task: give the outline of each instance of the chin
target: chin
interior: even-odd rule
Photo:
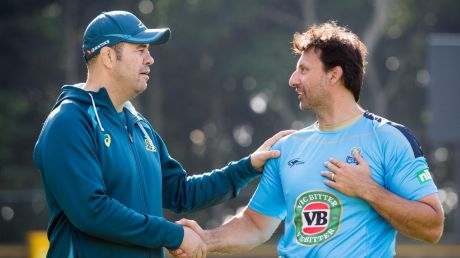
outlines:
[[[142,88],[143,87],[140,87],[133,89],[132,93],[132,97],[131,100],[135,98],[146,90],[146,87]]]
[[[305,111],[310,109],[310,107],[304,104],[300,103],[299,104],[299,109],[303,111]]]
[[[303,111],[313,111],[313,107],[311,105],[307,105],[300,103],[299,105],[299,109]]]
[[[143,88],[140,88],[140,89],[136,91],[136,95],[138,95],[144,92],[147,88],[147,87]]]
[[[145,91],[148,87],[146,82],[145,84],[139,85],[137,88],[138,93],[143,93],[141,92]]]

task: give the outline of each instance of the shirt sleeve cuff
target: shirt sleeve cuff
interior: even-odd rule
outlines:
[[[174,250],[179,248],[182,243],[184,236],[184,231],[183,226],[173,223],[168,221],[165,226],[166,228],[166,233],[163,245],[165,247],[168,249]]]
[[[257,176],[261,175],[261,172],[253,168],[252,164],[251,163],[251,155],[240,160],[238,163],[240,163],[241,169],[239,174],[244,177],[248,179],[251,179]]]
[[[250,156],[249,156],[245,158],[244,158],[237,162],[234,162],[229,165],[231,170],[233,170],[232,175],[234,182],[235,187],[236,185],[237,193],[243,187],[247,185],[251,180],[260,175],[262,173],[253,168],[251,163]]]

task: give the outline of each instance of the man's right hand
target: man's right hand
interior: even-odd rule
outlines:
[[[195,231],[188,227],[184,225],[184,237],[182,242],[178,250],[172,252],[170,253],[177,257],[198,258],[205,258],[207,254],[207,248],[205,244],[199,235]]]

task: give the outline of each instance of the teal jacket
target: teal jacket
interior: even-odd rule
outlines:
[[[249,157],[230,163],[224,168],[197,176],[189,176],[181,165],[169,155],[165,144],[146,119],[141,116],[128,102],[123,109],[126,119],[126,125],[113,106],[104,87],[97,92],[88,92],[76,86],[64,86],[55,106],[45,122],[34,151],[34,161],[41,172],[50,215],[48,234],[50,242],[48,257],[122,257],[126,258],[145,257],[164,257],[163,247],[174,249],[179,247],[183,239],[184,228],[163,218],[162,208],[169,209],[177,213],[205,208],[236,196],[241,188],[259,174],[251,165]]]

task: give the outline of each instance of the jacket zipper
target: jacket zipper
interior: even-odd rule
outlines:
[[[135,147],[133,138],[132,134],[128,131],[128,129],[127,125],[123,125],[122,121],[120,121],[129,139],[130,145],[131,150],[135,158],[136,168],[136,169],[138,173],[139,185],[141,193],[141,196],[144,207],[145,213],[150,214],[149,208],[145,196],[144,182],[141,169],[140,168],[140,159],[137,151]],[[151,258],[151,255],[150,248],[147,248],[147,257]],[[126,117],[126,123],[128,123],[128,117]]]
[[[131,134],[131,133],[128,132],[128,136],[130,140],[130,143],[131,149],[135,157],[136,163],[136,169],[137,167],[139,181],[142,199],[144,204],[144,208],[147,213],[149,213],[149,208],[145,198],[145,195],[144,182],[141,169],[140,168],[140,159],[134,144],[133,138]]]
[[[140,169],[140,159],[137,151],[134,145],[133,138],[131,134],[132,133],[127,132],[129,137],[130,141],[131,148],[135,157],[136,161],[136,166],[138,173],[139,182],[139,186],[141,191],[141,196],[144,206],[144,208],[148,215],[150,213],[148,205],[148,203],[146,201],[145,194],[145,190],[144,181],[142,173]],[[147,257],[151,258],[150,248],[147,248]]]

